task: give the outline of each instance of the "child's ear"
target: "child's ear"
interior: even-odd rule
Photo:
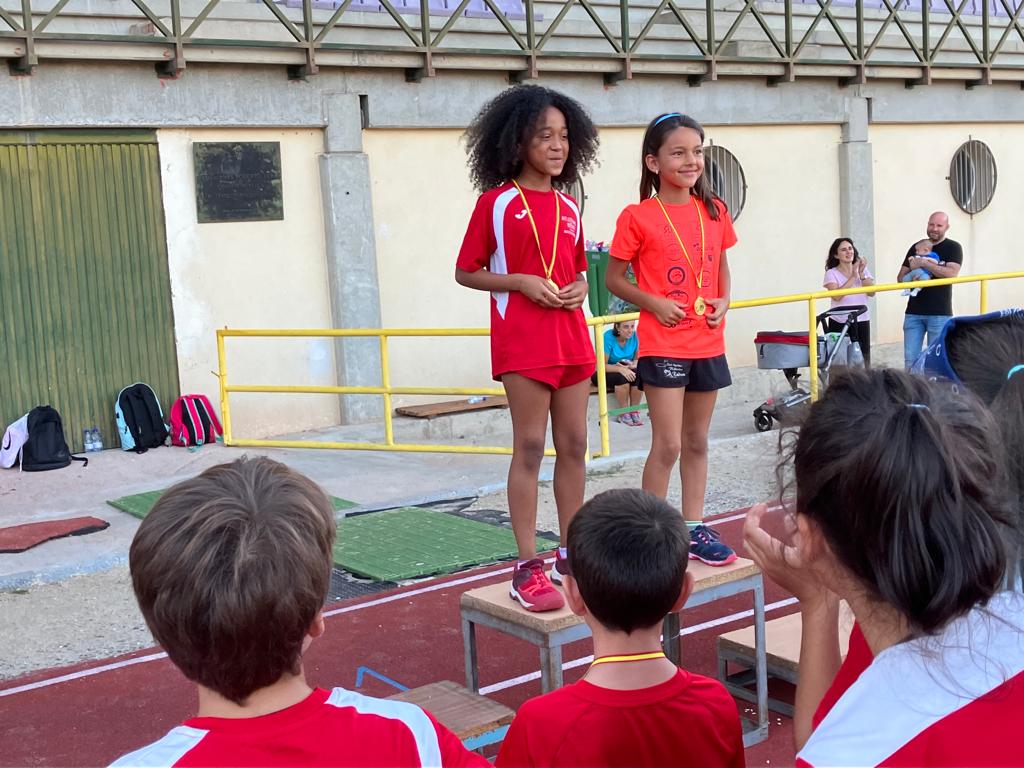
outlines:
[[[306,635],[303,639],[302,648],[302,653],[306,652],[313,641],[323,635],[325,631],[325,623],[322,611],[318,611],[307,631]]]
[[[319,611],[316,615],[307,633],[312,639],[318,638],[324,634],[325,630],[325,622],[322,611]]]
[[[679,595],[670,612],[675,613],[680,612],[694,589],[694,578],[691,572],[687,571],[684,575],[684,580]]]
[[[649,154],[644,157],[644,161],[645,165],[650,172],[655,174],[659,174],[659,166],[657,156]]]
[[[805,564],[811,564],[823,557],[832,558],[832,553],[821,529],[817,524],[804,514],[796,513],[795,520],[797,531],[796,543],[801,562]]]
[[[581,616],[585,616],[588,612],[587,606],[580,593],[577,584],[571,575],[567,575],[563,580],[563,587],[568,605],[574,614]]]

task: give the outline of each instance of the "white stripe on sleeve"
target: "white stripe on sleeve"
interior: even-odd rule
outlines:
[[[171,730],[160,740],[140,749],[123,756],[111,764],[111,768],[163,768],[172,766],[188,752],[199,744],[202,739],[207,735],[208,731],[182,725]]]
[[[515,188],[510,188],[496,197],[492,211],[492,229],[494,233],[496,242],[496,249],[490,258],[489,271],[494,274],[508,275],[504,227],[505,213],[509,204],[519,196]],[[491,292],[499,315],[504,319],[509,301],[509,292]]]
[[[1024,671],[1024,594],[1003,591],[992,598],[984,609],[978,608],[951,623],[939,636],[914,639],[883,650],[834,705],[797,756],[811,766],[877,766],[930,727]]]
[[[415,740],[420,759],[420,765],[426,768],[442,768],[442,756],[436,729],[430,719],[420,707],[410,703],[370,697],[340,688],[334,688],[326,703],[338,707],[352,707],[359,713],[378,716],[398,721],[407,727]]]

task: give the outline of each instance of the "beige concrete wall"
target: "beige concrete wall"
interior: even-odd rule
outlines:
[[[1024,260],[1017,236],[1024,193],[1024,178],[1019,171],[1024,165],[1024,126],[1003,124],[938,125],[874,125],[870,135],[873,150],[876,247],[879,277],[893,281],[909,246],[924,236],[928,216],[938,209],[949,213],[951,225],[947,236],[961,243],[965,251],[962,275],[1021,270]],[[951,159],[959,146],[970,138],[985,142],[993,152],[998,168],[997,186],[990,206],[973,217],[960,210],[953,199],[948,180]],[[906,299],[893,292],[877,299],[880,341],[901,341]],[[990,309],[1024,305],[1024,280],[991,282],[989,289]],[[979,288],[975,285],[954,286],[954,313],[975,314],[979,307]]]
[[[317,156],[324,151],[321,130],[169,130],[158,131],[180,382],[183,392],[205,392],[217,403],[218,393],[215,329],[220,328],[327,328],[331,325]],[[197,224],[192,143],[198,141],[280,141],[285,218],[281,221]],[[238,384],[336,384],[332,344],[324,339],[227,339],[229,381]],[[327,395],[281,395],[237,394],[230,400],[235,437],[262,437],[338,423],[338,398]]]
[[[383,320],[385,327],[424,326],[486,326],[489,321],[487,296],[458,286],[453,279],[454,263],[476,195],[468,181],[460,130],[366,130],[362,138],[370,161]],[[748,185],[746,206],[736,226],[740,242],[729,254],[736,299],[813,290],[820,287],[825,254],[839,227],[837,151],[839,126],[709,127],[708,137],[736,154],[745,171]],[[583,229],[588,240],[610,240],[620,209],[637,199],[641,129],[602,129],[601,166],[584,180],[587,195]],[[490,382],[487,339],[454,339],[439,343],[413,339],[393,341],[393,384],[486,385]],[[807,324],[803,305],[737,311],[729,317],[728,348],[732,365],[751,365],[754,361],[753,336],[758,329],[797,329]]]

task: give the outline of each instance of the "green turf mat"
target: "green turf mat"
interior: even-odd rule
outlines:
[[[339,523],[334,555],[336,565],[360,576],[392,581],[450,572],[462,567],[513,557],[518,553],[512,530],[428,509],[407,507],[346,518]],[[552,548],[557,542],[538,538],[538,551]]]
[[[145,517],[162,494],[164,490],[157,490],[127,496],[107,501],[110,506],[141,519]],[[357,506],[355,502],[331,496],[336,512]]]

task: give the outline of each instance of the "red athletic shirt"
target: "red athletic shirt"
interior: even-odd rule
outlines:
[[[698,295],[706,299],[720,297],[719,275],[722,255],[738,241],[725,204],[715,199],[720,218],[714,221],[698,198],[691,196],[691,201],[681,205],[664,205],[686,249],[685,255],[656,198],[652,198],[625,208],[619,216],[610,251],[612,257],[632,263],[639,288],[649,293],[674,300],[684,308],[687,316],[673,328],[664,327],[652,313],[641,309],[638,330],[640,356],[704,359],[725,354],[724,322],[715,328],[708,328],[706,317],[695,315],[693,304]],[[704,250],[702,255],[698,208],[704,229]],[[701,289],[697,288],[696,269],[702,274]]]
[[[544,367],[593,364],[595,360],[594,348],[582,309],[571,310],[544,308],[517,291],[492,293],[491,312],[492,376],[498,380],[503,373]],[[484,268],[496,274],[531,274],[545,277],[545,271],[531,224],[516,188],[510,182],[480,195],[470,220],[457,261],[457,268],[473,273]],[[535,220],[544,260],[550,264],[555,226],[555,194],[559,195],[560,220],[557,253],[551,279],[561,287],[573,282],[587,267],[580,215],[575,200],[561,193],[523,190]]]
[[[456,736],[417,706],[402,702],[371,698],[339,688],[331,690],[317,689],[303,701],[282,711],[259,717],[240,719],[212,718],[194,718],[173,729],[160,740],[117,760],[112,766],[333,766],[350,768],[408,766],[489,766],[484,758],[466,750]]]
[[[885,649],[874,659],[858,628],[854,627],[848,656],[815,717],[815,730],[797,757],[798,768],[829,766],[892,766],[900,768],[952,768],[962,766],[1024,766],[1024,745],[1017,735],[1024,720],[1024,595],[1005,591],[993,597],[985,608],[977,608],[951,623],[935,637],[919,638]]]
[[[639,690],[623,691],[599,687],[582,680],[526,702],[520,708],[501,747],[496,763],[497,768],[519,768],[523,766],[563,766],[644,767],[648,766],[741,767],[745,765],[740,721],[735,703],[720,682],[680,670],[675,677],[659,685]]]

